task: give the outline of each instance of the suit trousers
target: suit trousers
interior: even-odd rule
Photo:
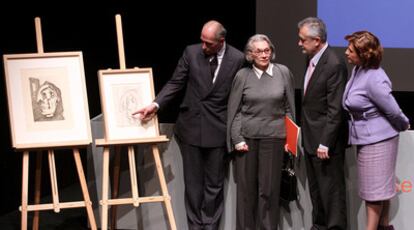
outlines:
[[[344,151],[340,154],[331,154],[329,159],[323,160],[319,159],[316,155],[310,155],[309,153],[305,153],[306,168],[309,186],[310,195],[313,208],[312,214],[313,224],[312,229],[324,230],[327,229],[331,230],[336,229],[341,230],[345,230],[347,225],[346,190],[344,172]]]
[[[226,164],[224,159],[227,153],[225,146],[221,147],[213,148],[200,147],[187,144],[180,141],[176,136],[177,141],[182,155],[184,173],[185,195],[185,205],[189,230],[213,230],[218,229],[220,223],[220,219],[224,209],[224,205],[223,201],[224,193],[223,194]]]
[[[284,150],[285,139],[268,138],[270,139],[245,139],[250,151],[243,153],[237,153],[236,158],[237,201],[236,220],[236,230],[277,229],[280,215],[279,200],[281,177],[281,172]]]

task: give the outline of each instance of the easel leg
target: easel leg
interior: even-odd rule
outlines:
[[[27,222],[28,212],[27,210],[28,206],[28,184],[29,180],[28,176],[29,168],[29,152],[24,150],[23,154],[22,167],[22,195],[21,214],[21,229],[23,230],[27,230]]]
[[[121,146],[115,146],[115,156],[113,170],[113,185],[111,191],[112,196],[111,194],[112,199],[117,199],[118,197],[119,190],[120,172],[121,150]],[[117,205],[113,205],[112,207],[111,205],[111,217],[110,228],[111,230],[115,230],[116,229],[117,217]]]
[[[108,214],[108,193],[109,173],[109,147],[104,147],[103,156],[103,171],[102,175],[103,175],[102,187],[101,214],[101,228],[102,230],[106,230],[107,228]]]
[[[83,168],[79,151],[78,149],[73,149],[73,153],[80,183],[85,203],[85,205],[90,225],[92,230],[96,230],[97,229],[96,222],[94,216],[92,205],[90,198]]]
[[[168,190],[164,175],[163,168],[159,154],[159,151],[157,145],[153,144],[152,147],[153,154],[157,171],[159,180],[161,187],[162,193],[165,199],[164,201],[166,208],[167,213],[170,224],[170,226],[172,230],[177,230],[174,216],[171,202],[171,198],[168,192]]]
[[[60,211],[59,202],[58,187],[57,180],[55,163],[54,152],[53,150],[48,150],[48,154],[49,166],[51,183],[52,195],[54,211],[57,213],[61,212]]]
[[[36,154],[36,160],[35,179],[35,191],[34,204],[38,204],[40,203],[41,191],[41,178],[42,158],[42,152],[40,149]],[[40,213],[37,209],[35,212],[34,210],[34,215],[32,225],[32,229],[34,230],[38,230],[39,228],[39,213]]]
[[[135,157],[134,148],[133,146],[128,146],[128,153],[129,163],[130,177],[131,185],[132,197],[134,201],[133,204],[136,208],[137,207],[139,206],[138,197],[138,192],[137,173],[135,161]]]

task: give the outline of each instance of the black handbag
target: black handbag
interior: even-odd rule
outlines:
[[[282,202],[288,202],[293,201],[298,199],[297,184],[297,179],[295,174],[294,161],[294,157],[291,153],[286,153],[284,157],[284,161],[283,166],[281,172],[281,181],[280,194],[280,198]]]

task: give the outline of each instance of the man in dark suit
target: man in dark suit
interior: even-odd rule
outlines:
[[[301,121],[304,152],[311,199],[313,207],[313,225],[311,229],[346,229],[347,217],[344,170],[344,154],[347,141],[347,129],[345,115],[342,109],[341,102],[347,78],[347,70],[345,62],[328,45],[325,25],[319,18],[307,18],[298,23],[299,35],[298,45],[302,48],[303,53],[308,56],[308,67],[305,74],[303,91]]]
[[[225,173],[226,137],[227,102],[233,79],[236,73],[244,64],[244,54],[225,42],[226,30],[218,21],[210,21],[203,25],[201,33],[201,43],[187,46],[178,64],[172,77],[157,96],[154,103],[134,113],[139,115],[143,121],[149,120],[156,114],[157,110],[162,108],[178,95],[180,91],[185,90],[184,97],[179,109],[179,114],[175,127],[175,135],[181,151],[183,159],[185,190],[185,202],[189,229],[218,229],[220,218],[224,208],[223,197],[223,190]]]

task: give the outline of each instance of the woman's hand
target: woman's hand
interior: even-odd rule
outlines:
[[[247,152],[248,150],[248,145],[244,142],[240,142],[242,143],[239,143],[235,145],[235,149],[240,152]]]

